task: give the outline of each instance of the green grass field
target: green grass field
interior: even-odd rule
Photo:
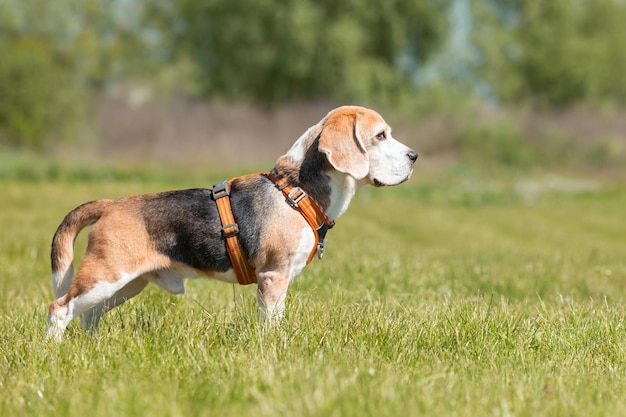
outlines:
[[[47,305],[52,301],[48,256],[51,237],[66,212],[86,200],[187,187],[210,186],[220,175],[149,170],[108,174],[106,169],[75,169],[52,166],[34,168],[24,163],[0,169],[0,416],[275,416],[626,416],[626,187],[544,176],[474,175],[470,172],[424,173],[418,165],[413,180],[397,188],[362,189],[330,235],[324,261],[314,261],[291,286],[285,319],[279,327],[265,332],[257,320],[255,289],[202,280],[188,281],[186,296],[171,296],[154,287],[104,317],[98,334],[84,334],[73,322],[62,345],[45,341]],[[84,234],[76,247],[85,247]]]

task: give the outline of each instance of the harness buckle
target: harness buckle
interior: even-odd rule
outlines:
[[[318,259],[322,259],[323,257],[324,250],[327,242],[327,240],[325,237],[319,241],[317,247],[317,253]]]
[[[286,197],[287,202],[295,209],[299,208],[298,207],[298,204],[302,199],[306,197],[306,192],[299,187],[293,187],[289,192],[287,196]]]
[[[218,183],[214,185],[212,190],[213,200],[217,200],[221,198],[229,196],[230,189],[228,180],[224,180],[224,181]]]
[[[237,222],[232,224],[228,224],[222,227],[222,233],[225,238],[228,238],[239,234],[239,230]]]

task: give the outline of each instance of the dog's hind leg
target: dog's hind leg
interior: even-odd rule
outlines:
[[[137,295],[145,288],[148,283],[148,281],[142,277],[138,277],[130,282],[125,286],[114,294],[109,300],[99,303],[83,313],[80,317],[81,328],[88,331],[96,331],[102,314],[124,303],[124,302]]]
[[[48,338],[54,337],[59,342],[65,329],[73,319],[81,315],[93,307],[106,302],[127,285],[137,278],[141,274],[128,274],[121,272],[115,281],[108,281],[100,276],[106,270],[94,268],[83,268],[85,265],[85,260],[80,268],[70,289],[66,295],[55,300],[50,306],[48,317]],[[86,271],[91,272],[91,277],[85,276]]]

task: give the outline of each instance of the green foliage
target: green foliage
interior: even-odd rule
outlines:
[[[578,102],[626,104],[626,78],[622,73],[626,65],[626,2],[617,0],[580,1],[576,0],[499,0],[480,2],[461,0],[236,0],[161,0],[154,2],[134,2],[126,0],[2,0],[0,10],[0,142],[41,148],[55,140],[78,137],[79,128],[91,123],[91,98],[117,82],[132,80],[174,91],[183,84],[202,98],[231,100],[271,106],[297,100],[326,100],[357,103],[392,109],[406,119],[436,112],[463,112],[475,96],[508,106],[535,105],[561,108]],[[603,143],[590,150],[597,162],[614,160],[616,146]],[[504,156],[523,166],[529,155]],[[496,137],[516,134],[510,131]],[[472,136],[483,132],[468,132]]]
[[[142,10],[122,0],[58,0],[47,2],[35,0],[5,0],[0,3],[0,104],[0,142],[37,147],[43,146],[47,140],[56,140],[76,136],[75,129],[87,118],[92,87],[101,87],[120,76],[130,77],[137,68],[148,64],[138,64],[147,57],[138,20]]]
[[[452,155],[463,165],[472,168],[497,168],[514,169],[520,172],[535,169],[547,169],[586,172],[601,172],[607,174],[612,171],[619,173],[626,163],[626,146],[622,137],[600,136],[592,139],[576,132],[529,121],[533,117],[533,113],[525,116],[510,114],[495,117],[485,116],[478,119],[469,120],[460,118],[454,120],[455,128],[441,140],[425,145],[421,150],[428,155]]]
[[[481,52],[480,71],[499,98],[506,102],[513,103],[530,99],[553,106],[560,106],[585,100],[614,100],[623,103],[626,99],[626,79],[623,75],[623,70],[626,66],[626,27],[623,23],[626,18],[626,3],[613,0],[585,1],[565,0],[544,1],[540,0],[503,0],[490,2],[473,2],[476,23],[473,38]]]
[[[4,0],[0,5],[0,89],[0,141],[37,147],[42,145],[44,140],[51,137],[58,138],[67,132],[80,114],[85,97],[80,87],[80,75],[76,73],[76,60],[72,53],[70,46],[75,23],[67,11],[78,2],[70,0],[43,3],[30,0]]]
[[[68,122],[79,109],[77,103],[82,97],[73,84],[72,76],[64,67],[64,57],[50,55],[51,45],[46,39],[21,37],[12,42],[0,39],[0,56],[6,57],[0,61],[0,132],[0,140],[4,137],[8,142],[34,146],[40,146],[42,141],[52,133],[59,134],[66,128]]]
[[[216,0],[209,2],[178,0],[175,7],[180,14],[177,18],[182,28],[175,44],[184,50],[204,71],[204,79],[206,94],[265,103],[304,98],[367,99],[383,102],[391,102],[411,86],[410,80],[416,63],[426,60],[446,34],[445,2],[417,2],[404,0],[382,1],[328,1],[294,0],[288,1]],[[407,63],[404,69],[399,65],[401,61]]]
[[[537,149],[533,149],[533,144],[529,143],[516,125],[506,122],[500,122],[488,125],[473,125],[458,133],[453,142],[453,147],[461,152],[461,157],[468,161],[476,162],[482,161],[488,164],[502,165],[511,167],[524,168],[540,162],[540,154]]]

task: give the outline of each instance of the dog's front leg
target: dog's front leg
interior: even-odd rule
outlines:
[[[289,281],[288,274],[274,271],[258,272],[258,288],[257,292],[258,306],[261,319],[264,323],[273,324],[280,322],[284,314],[285,302]]]

